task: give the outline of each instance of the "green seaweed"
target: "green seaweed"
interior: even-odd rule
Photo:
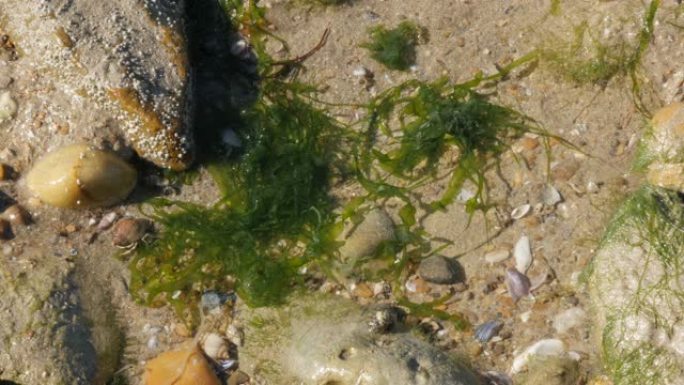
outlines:
[[[313,107],[299,94],[289,92],[290,88],[275,80],[265,84],[262,97],[244,116],[246,124],[241,131],[245,150],[240,161],[214,165],[209,169],[225,196],[212,207],[160,199],[153,201],[153,210],[149,215],[165,228],[155,243],[141,248],[131,263],[133,274],[132,290],[143,292],[145,301],[152,303],[159,295],[192,289],[195,283],[208,282],[221,285],[220,278],[230,274],[237,279],[237,291],[248,304],[258,306],[280,302],[294,283],[297,268],[329,247],[335,236],[331,199],[328,192],[333,167],[330,156],[344,129],[321,110]]]
[[[384,26],[380,25],[373,27],[369,30],[370,40],[362,44],[361,47],[368,49],[373,59],[381,63],[390,69],[403,71],[407,71],[415,62],[416,58],[416,52],[415,50],[421,36],[424,36],[424,31],[414,23],[407,21],[402,21],[396,28],[388,29]]]
[[[640,74],[642,58],[653,38],[655,17],[660,4],[660,0],[653,0],[646,9],[642,19],[642,26],[634,42],[630,42],[624,39],[610,42],[604,42],[592,35],[586,22],[579,24],[574,31],[574,41],[564,41],[557,39],[547,47],[540,49],[540,56],[553,70],[564,78],[576,84],[596,84],[604,88],[614,77],[625,76],[630,79],[633,97],[636,106],[643,113],[648,115],[648,107],[643,99],[641,83],[643,75]]]
[[[556,16],[560,15],[561,11],[561,0],[551,0],[550,8],[549,13],[550,14],[554,16]]]
[[[386,90],[368,104],[369,118],[367,132],[372,133],[380,132],[397,142],[396,148],[387,152],[373,148],[365,156],[361,156],[364,172],[369,173],[374,164],[378,163],[383,171],[399,179],[411,181],[417,187],[428,181],[436,181],[440,177],[437,173],[438,162],[446,152],[452,151],[458,153],[458,162],[446,173],[450,178],[446,189],[440,199],[429,204],[434,209],[442,209],[451,204],[465,183],[471,181],[478,191],[466,206],[469,213],[488,208],[485,173],[497,165],[501,154],[508,149],[513,141],[526,133],[541,134],[543,141],[551,137],[529,117],[515,110],[492,102],[489,97],[477,90],[489,82],[495,82],[506,77],[510,71],[533,60],[534,54],[521,58],[493,75],[486,77],[481,74],[464,83],[454,84],[445,79],[429,83],[412,80]],[[385,185],[385,193],[391,190]],[[404,197],[397,194],[402,200],[407,201]]]
[[[216,203],[204,204],[155,199],[144,210],[162,229],[153,243],[141,245],[129,263],[132,273],[131,290],[139,300],[150,305],[170,304],[188,323],[196,322],[195,305],[203,290],[235,290],[249,306],[280,305],[293,290],[306,287],[306,275],[300,274],[304,267],[335,280],[341,268],[351,276],[392,281],[396,286],[423,257],[440,250],[429,247],[433,241],[417,220],[418,207],[444,208],[451,203],[466,181],[472,181],[479,191],[465,206],[469,213],[488,208],[485,173],[496,165],[513,140],[526,132],[538,133],[545,140],[551,137],[530,118],[495,102],[481,90],[506,78],[513,70],[534,61],[535,55],[524,56],[490,76],[480,74],[468,82],[455,84],[446,79],[428,83],[413,80],[387,90],[360,107],[367,109],[367,118],[346,125],[335,119],[329,109],[350,107],[323,103],[319,88],[296,81],[297,67],[324,43],[328,32],[308,54],[288,60],[276,61],[267,54],[262,40],[270,34],[264,10],[252,1],[221,0],[235,26],[250,38],[260,62],[260,94],[254,104],[234,117],[243,146],[239,153],[205,155],[200,158],[222,193]],[[390,197],[401,200],[396,240],[381,245],[373,255],[344,265],[338,259],[339,236],[346,221],[358,222],[369,208],[383,205]],[[446,193],[436,202],[423,202],[415,189],[446,177],[451,178]],[[336,201],[329,191],[333,183],[354,183],[365,191],[349,201]],[[415,312],[450,320],[463,327],[461,317],[436,310],[436,304],[411,307]],[[457,164],[441,176],[437,167],[445,152],[458,152]],[[376,144],[381,137],[389,146]]]

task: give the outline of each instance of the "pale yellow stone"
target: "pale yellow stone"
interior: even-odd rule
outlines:
[[[54,206],[66,208],[83,208],[107,206],[120,202],[127,197],[136,185],[137,175],[135,169],[113,153],[96,149],[86,144],[75,144],[58,149],[48,154],[37,162],[27,176],[26,181],[29,190],[43,202]]]

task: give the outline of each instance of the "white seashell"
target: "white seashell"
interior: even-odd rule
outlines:
[[[546,184],[543,189],[541,195],[541,200],[545,205],[550,206],[554,206],[562,201],[562,197],[556,188],[549,184]]]
[[[0,123],[10,119],[16,114],[17,108],[17,103],[13,100],[9,91],[0,91]]]
[[[516,374],[526,367],[531,357],[535,355],[542,356],[561,356],[565,351],[565,345],[561,340],[555,339],[545,339],[537,342],[527,348],[520,354],[515,357],[510,370],[510,374]]]
[[[515,261],[515,266],[518,271],[525,274],[531,265],[532,263],[532,257],[529,238],[524,234],[517,242],[514,247],[513,253]]]
[[[487,253],[484,256],[485,261],[490,264],[495,264],[504,261],[510,257],[510,251],[506,249],[502,248],[498,248]]]
[[[224,360],[230,358],[229,349],[229,345],[227,341],[218,334],[214,333],[209,333],[201,338],[201,345],[202,349],[207,356],[215,360]]]
[[[511,213],[511,218],[515,220],[520,219],[524,217],[529,213],[531,209],[531,205],[529,204],[525,204],[515,208]]]
[[[26,183],[30,191],[42,201],[54,206],[68,208],[83,208],[107,206],[117,203],[127,197],[136,185],[137,175],[135,169],[113,153],[95,149],[87,144],[74,144],[59,149],[48,154],[36,163],[26,177]]]

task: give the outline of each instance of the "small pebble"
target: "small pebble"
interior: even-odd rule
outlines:
[[[17,104],[11,96],[10,92],[5,90],[0,90],[0,123],[2,123],[13,118],[15,116],[17,109]]]
[[[14,174],[11,167],[6,164],[0,164],[0,180],[4,181],[12,179]]]
[[[250,377],[245,373],[239,370],[230,375],[227,384],[230,385],[240,385],[249,383],[250,379]]]
[[[564,182],[570,180],[575,174],[578,170],[580,166],[579,162],[574,159],[570,158],[570,159],[565,160],[551,168],[551,176],[554,181],[560,182]]]
[[[462,269],[457,261],[445,257],[440,255],[433,255],[421,261],[417,271],[418,275],[424,280],[432,283],[441,284],[452,284],[462,280],[463,276]]]
[[[369,285],[363,282],[362,282],[355,285],[354,284],[353,292],[355,296],[363,298],[372,298],[374,295],[373,291],[369,286]]]
[[[29,213],[23,207],[18,204],[14,204],[9,207],[5,210],[3,214],[5,218],[7,218],[11,224],[16,225],[24,225],[22,226],[28,225],[31,221],[31,217]]]
[[[4,219],[0,219],[0,239],[3,240],[8,240],[13,238],[13,233],[10,224],[10,222]]]
[[[545,205],[550,206],[554,206],[562,201],[562,197],[556,188],[549,184],[546,184],[541,192],[540,199]]]
[[[586,314],[584,310],[578,307],[573,307],[562,312],[554,317],[552,321],[553,328],[560,334],[565,333],[574,327],[582,323],[584,319]]]
[[[185,324],[181,323],[177,323],[173,325],[173,330],[176,335],[180,337],[187,338],[191,337],[192,336],[192,332],[190,330]]]
[[[152,229],[152,222],[146,219],[130,218],[122,218],[114,225],[112,238],[114,246],[127,247],[136,244]]]

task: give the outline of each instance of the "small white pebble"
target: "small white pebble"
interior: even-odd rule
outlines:
[[[0,123],[10,119],[16,114],[17,108],[17,104],[11,96],[10,91],[0,91]]]

